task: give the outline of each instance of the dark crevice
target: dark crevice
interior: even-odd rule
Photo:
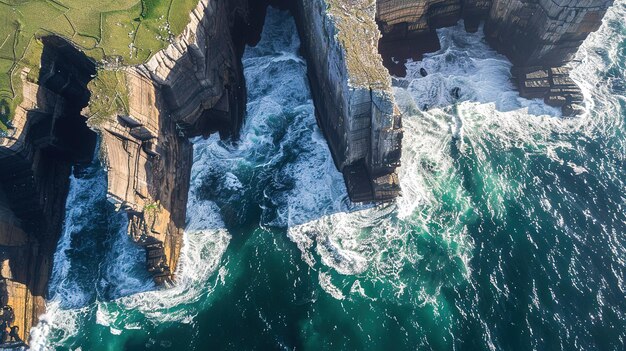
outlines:
[[[422,60],[425,53],[435,52],[441,49],[439,38],[435,31],[430,31],[423,33],[411,35],[408,34],[408,25],[405,23],[401,25],[395,26],[387,32],[379,42],[379,52],[383,59],[383,65],[389,70],[390,74],[399,77],[405,77],[407,73],[405,65],[409,59],[417,61]]]
[[[90,93],[86,85],[95,77],[96,71],[95,63],[85,55],[63,39],[55,36],[42,37],[44,48],[41,60],[41,66],[38,84],[63,98],[63,111],[59,116],[52,119],[52,142],[50,146],[59,157],[66,157],[73,162],[89,162],[94,152],[96,141],[96,134],[86,126],[86,118],[80,114],[82,109],[86,107],[90,98]]]
[[[463,0],[456,6],[431,4],[424,15],[427,23],[426,28],[416,30],[411,28],[411,24],[406,22],[390,25],[378,19],[378,24],[382,37],[379,42],[379,52],[383,59],[383,63],[392,76],[406,77],[406,64],[409,59],[418,61],[423,59],[424,54],[441,50],[440,42],[436,30],[442,28],[455,26],[460,20],[464,21],[465,30],[470,33],[474,33],[478,31],[481,22],[487,18],[488,8],[478,7],[474,4],[469,5]]]
[[[37,95],[24,97],[36,101],[36,107],[28,111],[20,139],[24,142],[0,151],[0,192],[4,194],[1,207],[9,210],[17,220],[7,221],[0,215],[0,221],[14,227],[6,230],[26,233],[24,239],[18,242],[4,237],[0,243],[0,259],[9,267],[10,275],[1,277],[0,281],[8,288],[1,300],[6,300],[11,292],[21,291],[23,285],[33,297],[13,297],[26,299],[26,309],[17,311],[20,321],[36,323],[38,317],[43,311],[48,280],[52,267],[51,263],[62,228],[72,166],[91,160],[96,144],[96,134],[86,126],[86,118],[81,115],[82,109],[87,106],[90,96],[87,85],[96,74],[95,63],[61,37],[50,36],[41,38],[43,45]],[[19,325],[26,341],[31,325]]]
[[[60,37],[43,37],[42,41],[44,46],[38,83],[41,87],[37,94],[37,109],[28,112],[25,134],[26,146],[16,154],[0,157],[0,179],[9,204],[14,213],[22,222],[26,231],[38,236],[56,236],[60,225],[56,220],[60,211],[57,206],[63,209],[68,179],[63,179],[69,172],[73,164],[90,161],[94,151],[96,142],[96,134],[87,127],[86,118],[81,115],[81,111],[87,104],[90,96],[87,85],[95,73],[95,64],[82,53]],[[53,199],[57,202],[54,206],[50,203]]]

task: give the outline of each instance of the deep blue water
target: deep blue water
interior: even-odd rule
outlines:
[[[541,102],[519,98],[509,80],[510,63],[487,46],[481,34],[466,34],[460,26],[439,30],[443,49],[409,65],[407,78],[394,79],[395,97],[404,114],[405,139],[400,177],[404,196],[395,203],[376,207],[350,205],[341,176],[335,169],[325,142],[315,122],[314,111],[294,23],[287,13],[270,10],[262,41],[243,56],[249,94],[248,113],[239,143],[212,138],[195,140],[187,229],[177,285],[158,292],[142,270],[141,253],[126,237],[124,219],[105,201],[106,175],[97,161],[73,177],[65,228],[56,257],[48,312],[33,333],[35,349],[130,350],[275,350],[622,350],[626,348],[626,175],[626,125],[626,4],[619,0],[600,30],[586,41],[573,64],[573,77],[585,90],[586,115],[567,120]],[[461,100],[453,100],[449,91],[460,86]],[[421,67],[428,69],[428,77],[418,75]]]

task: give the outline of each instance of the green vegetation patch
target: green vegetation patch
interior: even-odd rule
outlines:
[[[9,104],[8,122],[21,98],[20,73],[26,67],[32,72],[38,70],[41,51],[37,47],[38,38],[49,35],[57,35],[68,40],[96,61],[103,61],[121,66],[144,63],[156,52],[166,47],[173,37],[181,33],[189,21],[189,15],[199,0],[98,0],[94,1],[78,0],[0,0],[0,104]],[[0,116],[0,129],[6,129],[6,123]]]
[[[89,83],[88,88],[92,94],[89,102],[87,115],[89,124],[93,126],[100,126],[110,118],[121,114],[126,116],[129,112],[129,95],[127,81],[125,72],[121,70],[100,70],[95,78]]]

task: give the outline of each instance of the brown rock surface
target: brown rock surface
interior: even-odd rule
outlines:
[[[65,98],[43,86],[23,80],[24,99],[17,109],[13,123],[15,129],[12,137],[0,139],[0,226],[0,260],[2,267],[0,273],[0,299],[2,306],[11,306],[14,314],[13,324],[19,326],[21,339],[28,340],[30,329],[37,321],[38,316],[44,311],[47,284],[51,270],[52,258],[61,229],[72,163],[81,161],[63,138],[62,132],[64,121],[72,110]],[[84,132],[94,134],[85,127]]]
[[[582,91],[569,77],[569,72],[563,66],[573,59],[579,47],[589,34],[600,27],[604,15],[614,0],[593,0],[585,1],[563,0],[540,0],[533,2],[517,0],[494,0],[484,29],[487,39],[493,47],[506,55],[514,63],[513,75],[517,78],[518,88],[522,96],[531,98],[535,97],[544,98],[547,104],[562,107],[563,115],[570,116],[580,114],[583,108],[578,105],[582,100]],[[531,73],[547,72],[548,76],[543,81],[527,76]]]
[[[135,241],[146,249],[147,268],[159,285],[173,277],[182,243],[192,151],[191,145],[187,138],[179,136],[173,119],[168,118],[166,111],[162,106],[162,97],[150,79],[132,67],[124,71],[128,88],[129,115],[116,116],[97,127],[101,136],[101,157],[107,170],[108,188],[109,199],[121,209],[127,212],[129,217],[129,234]]]
[[[201,0],[190,16],[190,22],[184,31],[169,47],[157,53],[145,64],[137,68],[152,79],[161,90],[162,96],[172,118],[187,136],[203,134],[218,131],[223,135],[237,135],[245,113],[246,93],[243,71],[240,58],[244,47],[233,40],[236,29],[245,32],[243,28],[233,28],[237,25],[246,28],[249,15],[247,0],[236,0],[227,2],[214,0]]]
[[[147,267],[158,285],[173,279],[181,248],[192,159],[192,147],[187,137],[218,132],[223,136],[237,137],[245,111],[246,93],[241,62],[242,47],[238,47],[233,29],[236,24],[246,26],[249,14],[247,2],[242,0],[227,2],[212,0],[201,0],[192,12],[186,29],[165,49],[156,53],[145,65],[123,69],[124,80],[128,90],[128,113],[110,116],[103,123],[100,118],[92,126],[101,133],[102,158],[108,172],[108,197],[129,215],[129,234],[134,241],[145,248]]]
[[[308,62],[318,120],[325,134],[338,169],[344,174],[349,193],[353,201],[390,201],[400,192],[396,170],[400,163],[402,123],[391,92],[390,78],[376,47],[383,31],[381,50],[386,56],[405,44],[423,42],[416,50],[434,50],[438,44],[434,29],[453,24],[464,17],[467,30],[476,30],[480,19],[486,19],[485,32],[493,46],[511,58],[522,96],[542,97],[549,103],[574,114],[582,97],[563,67],[589,33],[597,28],[611,0],[536,0],[298,0],[294,6]],[[192,149],[187,137],[219,132],[224,136],[236,136],[242,123],[246,100],[240,56],[251,18],[247,0],[201,0],[190,16],[189,26],[164,50],[157,53],[144,65],[115,69],[125,78],[127,111],[90,119],[91,127],[101,133],[101,157],[108,171],[108,197],[129,215],[129,235],[146,249],[146,265],[158,284],[173,278],[180,251],[185,217]],[[62,224],[72,164],[90,160],[96,137],[86,126],[81,111],[89,99],[88,82],[96,72],[95,65],[60,38],[45,37],[38,84],[28,81],[23,71],[23,100],[15,112],[12,134],[0,140],[0,303],[14,308],[14,324],[19,326],[24,340],[43,309],[53,255]],[[397,58],[417,54],[408,51]],[[393,43],[385,54],[385,43]]]
[[[543,98],[546,104],[553,106],[562,108],[565,116],[573,116],[582,113],[582,109],[581,105],[584,99],[581,90],[569,76],[570,69],[563,67],[557,67],[545,69],[541,67],[526,67],[522,68],[514,68],[513,73],[516,80],[521,95],[528,98]]]

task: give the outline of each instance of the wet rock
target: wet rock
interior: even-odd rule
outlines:
[[[562,108],[563,114],[566,117],[574,117],[580,115],[584,113],[584,108],[581,106],[577,104],[567,104]]]
[[[461,94],[461,89],[458,87],[453,87],[455,88],[451,89],[450,94],[451,95],[453,99],[458,100],[460,98]]]
[[[387,42],[393,43],[393,47],[400,47],[417,37],[431,35],[439,28],[454,25],[459,19],[463,19],[468,32],[477,30],[481,21],[485,21],[484,29],[487,41],[499,52],[505,54],[518,69],[525,70],[529,67],[544,67],[547,71],[553,68],[560,69],[573,58],[579,47],[589,34],[598,29],[608,8],[613,4],[613,0],[567,1],[540,0],[534,1],[512,0],[453,0],[433,1],[411,0],[377,0],[378,11],[376,17],[383,35],[380,46],[384,48]],[[551,80],[546,73],[543,77],[538,76],[543,73],[537,71],[537,76],[522,78],[518,85],[522,96],[540,98],[545,98],[547,103],[559,107],[579,103],[581,99],[580,90],[564,77],[557,78],[562,82]],[[547,95],[547,91],[555,87],[560,90]],[[567,113],[578,109],[568,108]],[[428,51],[422,50],[418,56]]]
[[[421,67],[419,71],[421,76],[424,77],[425,77],[429,74],[428,73],[425,68]]]
[[[554,67],[550,68],[542,67],[516,67],[511,71],[517,82],[519,92],[522,97],[531,98],[542,98],[549,105],[562,108],[563,116],[572,116],[580,114],[583,110],[580,106],[584,99],[581,90],[569,76],[570,69],[563,67]]]
[[[135,67],[115,68],[128,91],[124,98],[128,112],[103,116],[92,116],[88,108],[83,109],[89,100],[88,81],[97,75],[92,60],[67,56],[74,47],[60,38],[44,38],[44,52],[38,85],[26,79],[27,71],[21,73],[23,100],[14,113],[12,134],[0,139],[0,296],[4,304],[13,307],[18,336],[27,341],[30,330],[45,309],[45,297],[53,256],[61,229],[72,164],[79,162],[88,162],[94,153],[96,135],[87,125],[100,133],[103,162],[108,172],[108,198],[129,215],[129,234],[138,244],[146,248],[146,263],[157,284],[172,280],[182,244],[192,151],[191,145],[186,137],[218,131],[224,135],[237,135],[245,109],[245,87],[240,59],[241,51],[234,42],[232,30],[236,20],[249,15],[246,0],[221,1],[201,0],[189,16],[189,23],[181,35],[175,38],[170,46],[154,55],[146,64]],[[108,96],[94,96],[102,100]]]
[[[22,339],[28,340],[30,330],[45,309],[45,296],[51,271],[52,258],[61,232],[71,171],[73,164],[89,161],[93,154],[96,142],[96,134],[88,128],[80,112],[87,103],[88,93],[86,86],[95,71],[95,64],[59,37],[47,37],[42,39],[44,47],[41,59],[39,85],[26,79],[28,71],[24,70],[20,76],[23,98],[16,110],[12,121],[14,128],[10,137],[0,138],[0,298],[2,306],[11,308],[11,325],[20,326],[14,333]]]

